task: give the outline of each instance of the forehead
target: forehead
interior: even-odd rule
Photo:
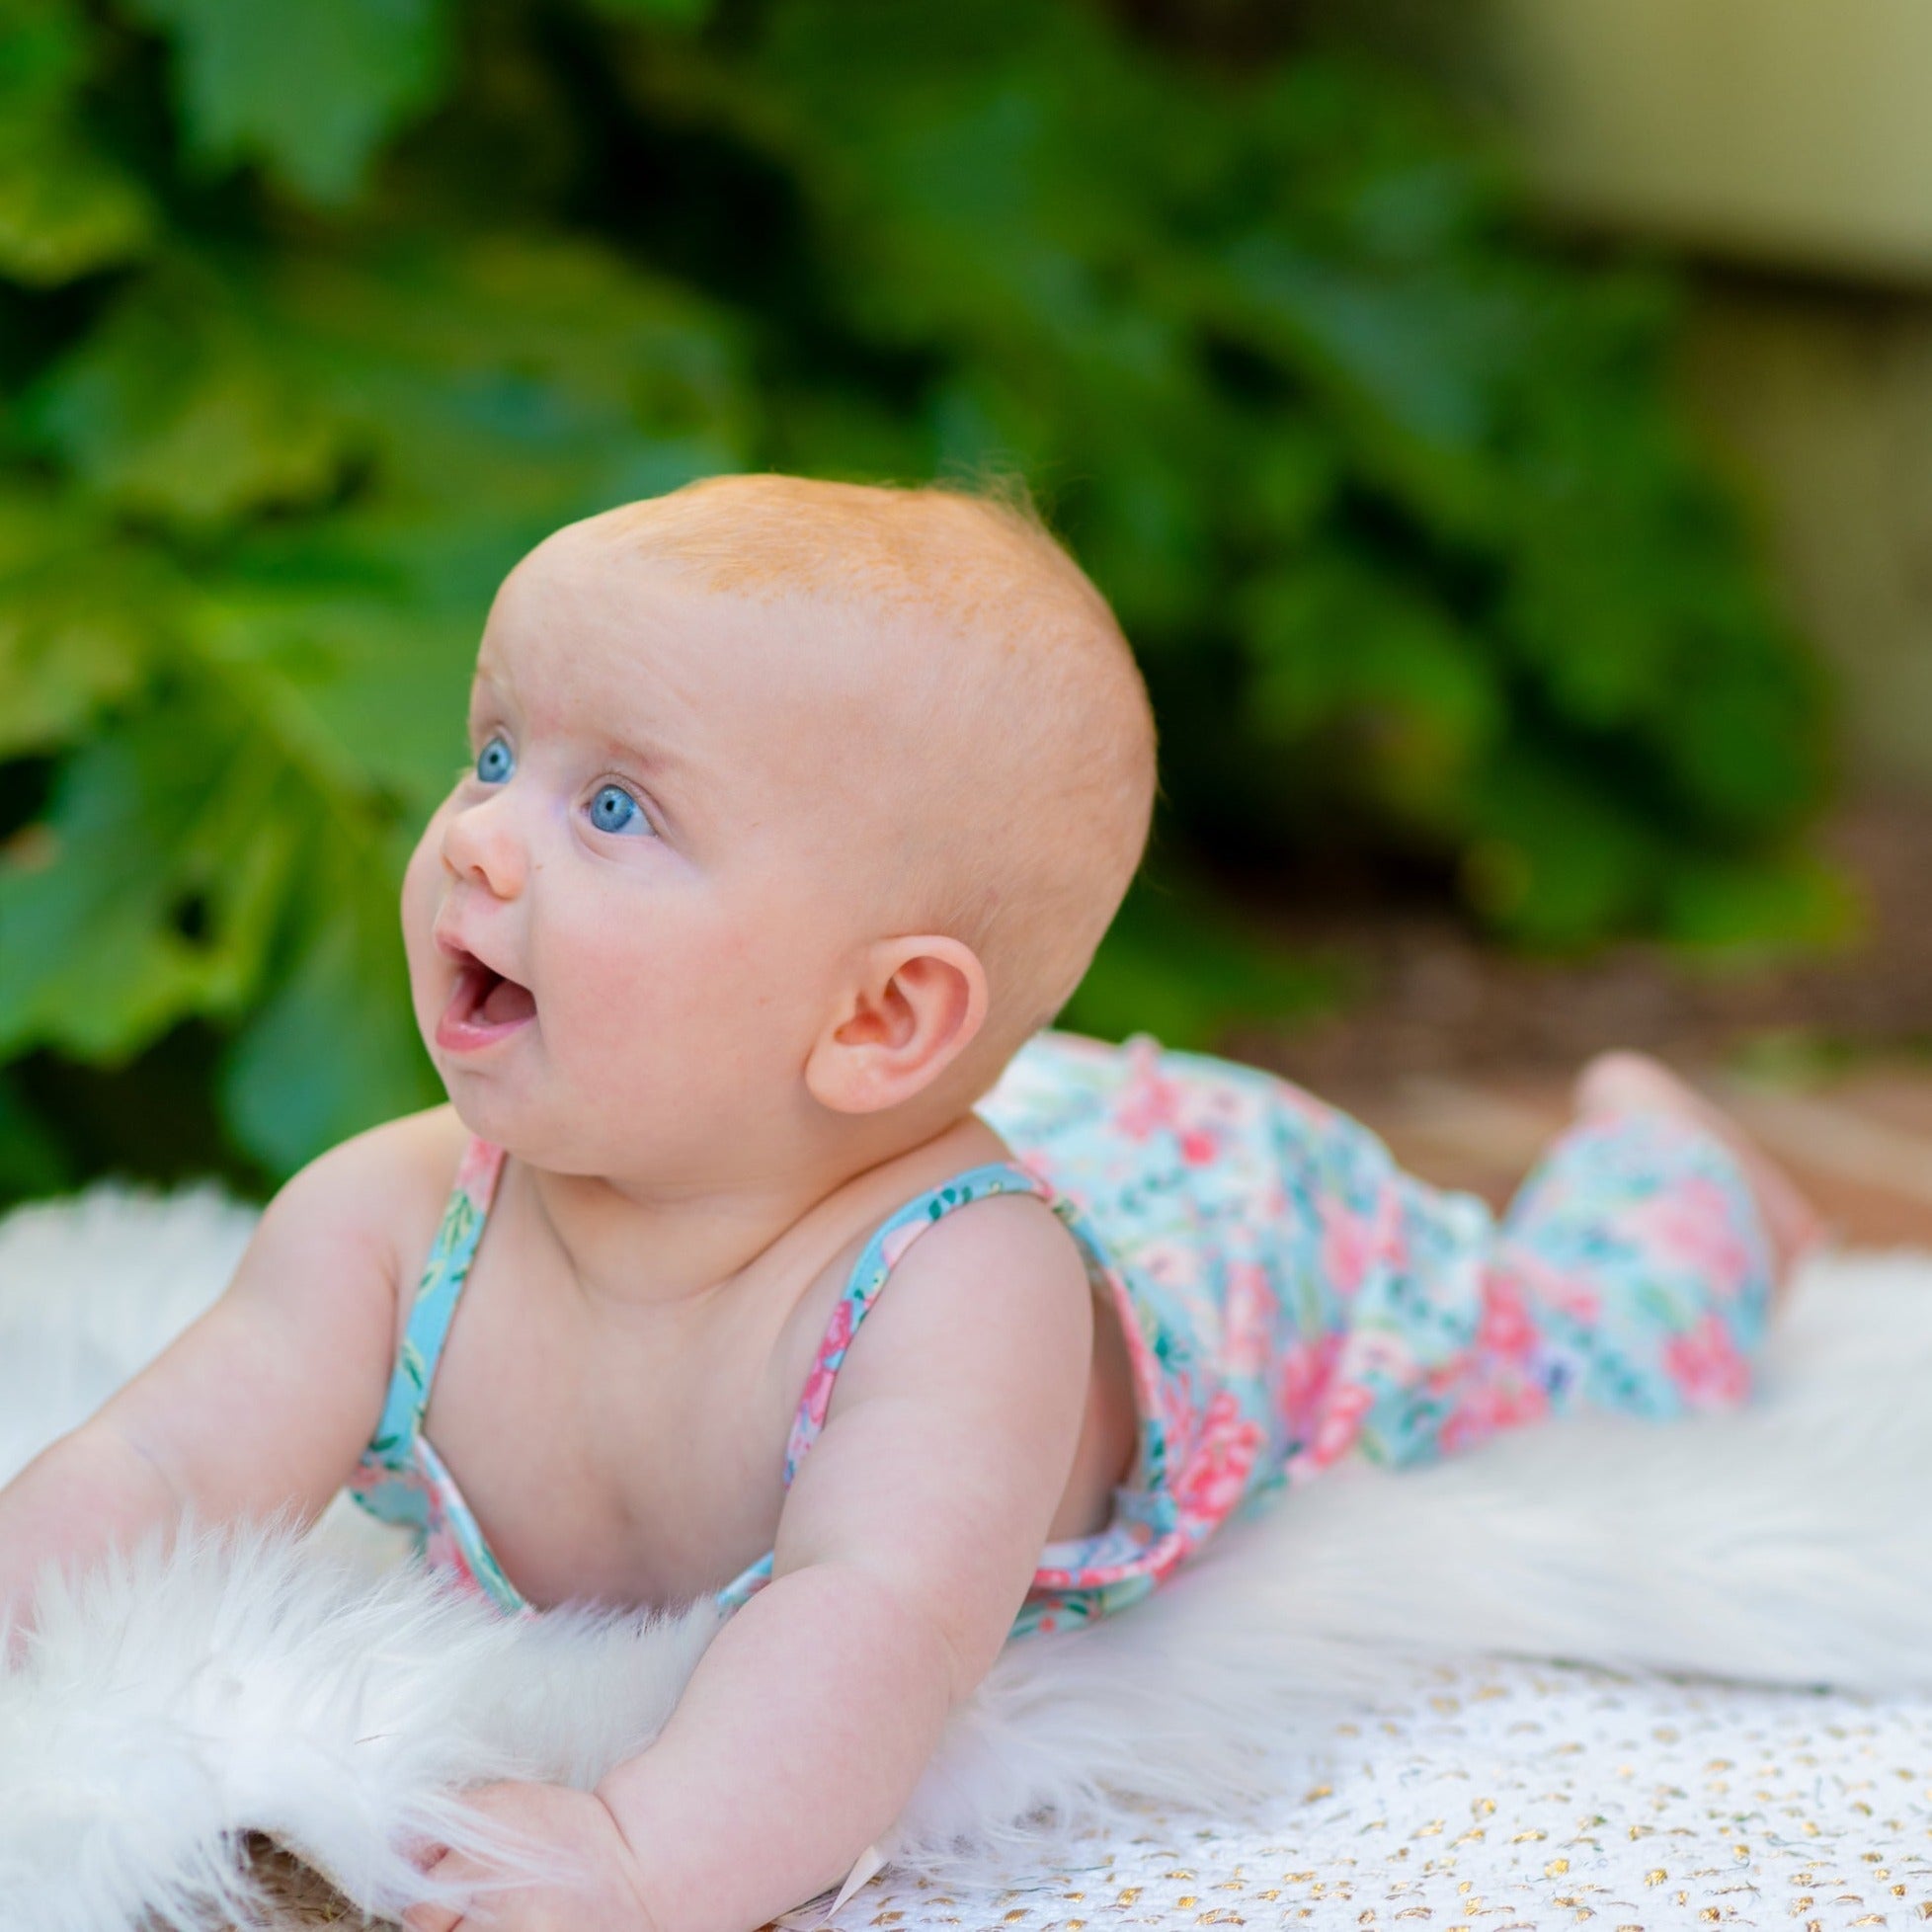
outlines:
[[[503,691],[532,728],[600,737],[701,767],[713,785],[817,782],[850,762],[838,753],[879,708],[881,679],[876,650],[850,623],[799,598],[749,598],[707,589],[677,570],[573,526],[544,541],[513,571],[492,606],[476,664],[480,684]]]
[[[665,586],[631,580],[637,574],[599,567],[562,533],[538,546],[514,569],[498,593],[485,625],[476,667],[479,680],[508,686],[534,723],[564,722],[589,708],[612,726],[632,717],[677,710],[684,689],[702,675],[710,652],[696,647],[709,612],[667,595]]]

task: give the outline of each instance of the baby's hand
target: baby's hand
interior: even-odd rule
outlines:
[[[457,1927],[494,1932],[657,1932],[644,1900],[638,1862],[612,1814],[597,1795],[552,1784],[504,1782],[480,1788],[466,1800],[472,1810],[517,1836],[557,1852],[582,1874],[575,1881],[517,1885],[485,1892],[465,1913],[424,1903],[404,1913],[402,1923],[413,1932],[451,1932]],[[495,1869],[443,1846],[434,1846],[418,1861],[425,1874],[443,1881],[465,1883],[492,1878]]]

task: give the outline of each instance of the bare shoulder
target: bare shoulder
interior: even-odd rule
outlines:
[[[841,1374],[839,1387],[849,1400],[861,1400],[877,1388],[943,1384],[951,1401],[968,1400],[978,1379],[1001,1406],[1057,1407],[1056,1396],[1078,1408],[1085,1398],[1095,1315],[1084,1255],[1071,1232],[1047,1203],[1035,1195],[1014,1193],[981,1198],[942,1216],[922,1232],[896,1264]]]
[[[800,1465],[779,1521],[773,1574],[820,1562],[856,1566],[885,1580],[941,1632],[957,1664],[954,1689],[963,1693],[997,1653],[1024,1595],[1071,1471],[1087,1402],[1095,1317],[1084,1260],[1072,1235],[1043,1200],[1015,1193],[974,1200],[926,1227],[899,1259],[836,1376],[822,1433]]]
[[[436,1111],[381,1126],[332,1149],[291,1177],[266,1209],[226,1293],[102,1408],[96,1422],[126,1439],[164,1474],[174,1490],[215,1518],[262,1514],[292,1500],[312,1515],[349,1477],[378,1418],[392,1364],[404,1240],[426,1221],[432,1227],[459,1156],[462,1134]]]
[[[329,1149],[293,1175],[268,1205],[227,1296],[231,1302],[278,1310],[278,1320],[305,1333],[334,1359],[385,1364],[394,1352],[403,1323],[405,1298],[433,1243],[467,1136],[452,1107],[444,1105],[381,1124]]]
[[[265,1210],[252,1258],[284,1255],[300,1259],[299,1274],[309,1274],[317,1257],[326,1255],[378,1275],[391,1286],[417,1267],[433,1237],[466,1135],[452,1108],[445,1105],[380,1124],[328,1150],[289,1178]],[[250,1280],[264,1279],[259,1270],[250,1270]]]

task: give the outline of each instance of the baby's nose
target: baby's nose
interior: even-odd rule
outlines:
[[[444,824],[442,845],[443,861],[452,874],[480,885],[499,898],[514,898],[522,889],[528,869],[525,851],[506,806],[507,800],[500,794],[451,812]]]

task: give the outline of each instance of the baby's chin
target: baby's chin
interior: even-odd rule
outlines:
[[[542,1109],[486,1082],[443,1074],[443,1085],[452,1110],[470,1137],[492,1144],[524,1165],[549,1172],[591,1174],[600,1171],[588,1149],[572,1145],[570,1137],[559,1133],[555,1122],[545,1118]]]
[[[602,1086],[589,1093],[562,1093],[553,1080],[532,1081],[520,1076],[520,1070],[486,1071],[447,1066],[445,1056],[433,1055],[452,1110],[469,1135],[498,1147],[525,1166],[549,1173],[592,1179],[649,1170],[650,1152],[627,1144],[610,1135],[603,1124],[625,1117],[617,1097]]]

